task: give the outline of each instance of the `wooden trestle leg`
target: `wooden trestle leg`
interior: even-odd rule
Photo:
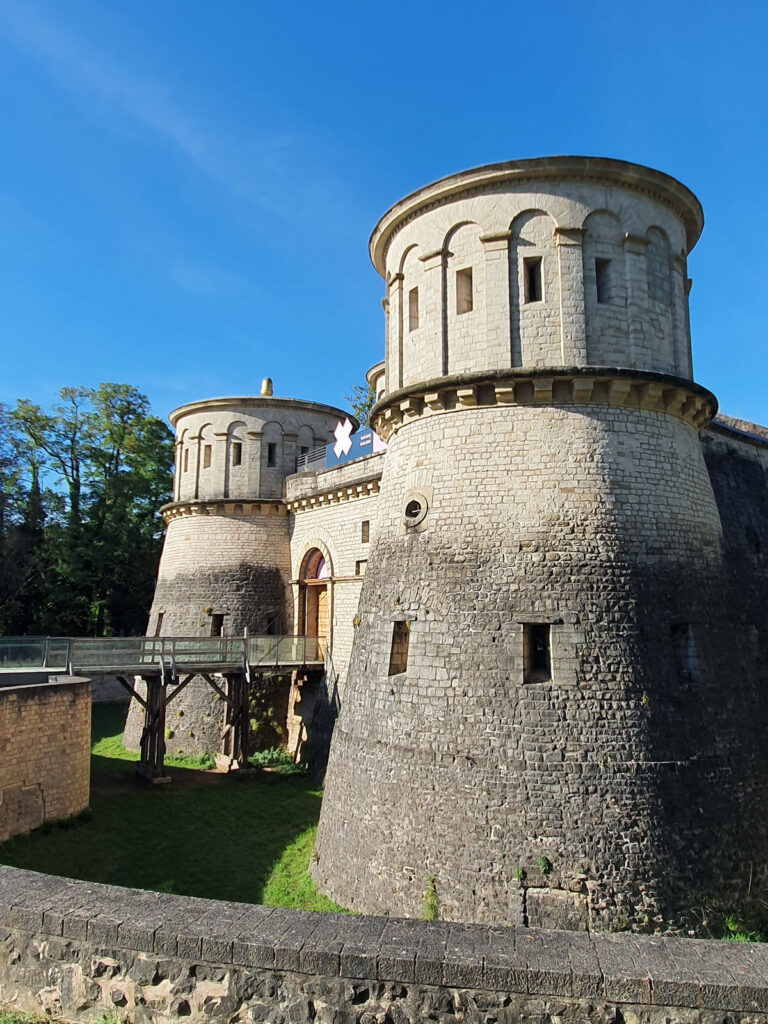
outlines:
[[[141,677],[147,686],[144,724],[140,745],[140,759],[137,769],[137,773],[150,780],[164,779],[165,732],[166,714],[166,688],[160,675],[147,675]]]
[[[248,769],[250,713],[249,715],[249,683],[244,673],[238,673],[225,676],[225,715],[221,738],[221,756],[229,768]]]

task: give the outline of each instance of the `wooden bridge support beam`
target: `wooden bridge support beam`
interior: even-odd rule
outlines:
[[[166,687],[160,674],[141,676],[147,687],[144,724],[140,744],[140,759],[137,769],[137,773],[150,780],[154,780],[165,777],[164,766],[166,710]]]
[[[225,700],[224,720],[221,737],[221,756],[229,769],[248,769],[250,715],[249,700],[249,682],[244,673],[226,675],[224,693]]]

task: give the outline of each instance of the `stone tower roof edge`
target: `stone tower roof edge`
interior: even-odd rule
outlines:
[[[653,195],[675,210],[685,227],[688,252],[693,248],[703,229],[704,215],[700,201],[690,189],[672,176],[642,164],[606,157],[558,155],[492,163],[461,171],[441,178],[410,193],[391,206],[379,219],[369,238],[369,254],[376,271],[385,276],[384,257],[392,237],[404,223],[430,208],[453,200],[463,193],[495,188],[504,182],[522,184],[527,181],[564,179],[602,181],[607,184]]]

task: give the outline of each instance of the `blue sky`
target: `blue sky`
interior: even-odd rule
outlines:
[[[46,404],[61,385],[117,381],[136,385],[148,395],[158,416],[185,402],[214,395],[256,393],[263,375],[273,376],[277,393],[337,403],[383,354],[382,284],[367,260],[367,237],[381,213],[402,195],[447,173],[493,161],[562,153],[610,156],[648,164],[678,177],[698,195],[705,209],[706,229],[690,260],[695,379],[717,393],[724,411],[768,424],[764,320],[768,269],[766,178],[768,9],[765,4],[708,2],[513,2],[263,3],[258,0],[48,0],[0,0],[0,402],[26,397]]]

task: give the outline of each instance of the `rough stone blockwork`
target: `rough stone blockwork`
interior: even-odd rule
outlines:
[[[73,681],[0,689],[0,842],[38,827],[46,821],[58,820],[78,813],[88,806],[90,777],[90,686],[87,679]]]
[[[336,1024],[351,1022],[465,1021],[471,1024],[568,1021],[707,1024],[768,1022],[768,949],[757,945],[623,935],[592,935],[300,912],[166,895],[84,883],[0,867],[0,1005],[63,1016],[72,1021],[98,1021],[106,1010],[138,1024],[180,1019]]]
[[[446,920],[590,929],[686,930],[697,925],[697,908],[761,892],[768,869],[768,711],[766,678],[765,467],[749,425],[719,425],[702,440],[717,400],[692,380],[686,259],[702,228],[701,207],[686,187],[659,172],[615,161],[565,157],[479,167],[426,186],[394,205],[380,220],[370,240],[370,255],[385,284],[386,385],[371,413],[371,425],[388,443],[339,720],[334,734],[312,872],[322,892],[358,912],[420,915],[427,886]]]

